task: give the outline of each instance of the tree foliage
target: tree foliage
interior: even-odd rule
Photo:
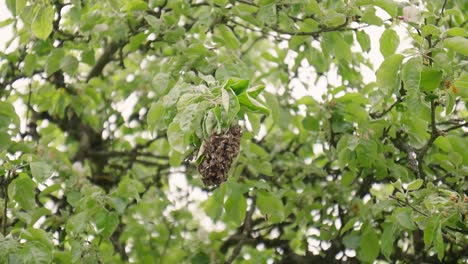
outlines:
[[[276,0],[175,0],[41,1],[9,0],[5,2],[13,17],[0,22],[14,32],[6,50],[0,53],[0,263],[331,263],[335,262],[464,263],[468,260],[468,203],[467,190],[468,160],[467,121],[468,79],[466,59],[468,55],[467,2],[462,0],[396,2],[392,0],[312,0],[298,1]],[[375,68],[375,81],[364,73],[374,71],[372,52],[380,52],[384,61]],[[370,35],[368,29],[382,29],[381,37]],[[320,86],[326,88],[322,97],[312,96]],[[410,39],[410,48],[401,44]]]

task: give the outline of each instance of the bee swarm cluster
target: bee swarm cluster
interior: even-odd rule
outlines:
[[[225,132],[220,134],[214,133],[211,136],[205,143],[205,147],[203,151],[204,159],[198,166],[198,170],[202,176],[202,180],[205,186],[217,186],[227,180],[229,171],[231,167],[233,159],[237,156],[240,150],[240,142],[242,134],[241,126],[235,125]]]

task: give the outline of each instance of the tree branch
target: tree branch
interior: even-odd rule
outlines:
[[[252,197],[252,203],[250,208],[246,215],[244,220],[242,234],[241,233],[241,238],[238,242],[236,246],[230,256],[225,262],[225,264],[231,264],[237,257],[239,255],[242,248],[245,240],[250,236],[250,233],[252,229],[252,218],[254,211],[255,213],[256,205],[256,197]]]
[[[433,144],[435,140],[439,137],[440,133],[437,128],[436,124],[435,115],[435,111],[436,105],[434,101],[435,100],[431,100],[431,125],[430,123],[431,131],[430,137],[429,139],[423,147],[417,150],[416,149],[417,157],[416,159],[418,163],[418,173],[420,177],[424,177],[423,165],[423,161],[425,156],[427,152]]]
[[[86,82],[88,82],[93,78],[98,76],[101,75],[104,68],[112,59],[113,55],[116,53],[120,46],[123,44],[115,41],[113,41],[105,48],[103,53],[96,63],[94,67],[91,70],[87,77]]]

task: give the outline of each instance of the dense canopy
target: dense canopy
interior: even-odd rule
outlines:
[[[14,33],[0,54],[0,263],[374,263],[466,263],[468,259],[468,110],[468,63],[468,1],[427,0],[399,2],[391,0],[106,0],[5,0],[12,18],[1,18],[0,25]]]

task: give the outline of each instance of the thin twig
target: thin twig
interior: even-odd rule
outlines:
[[[6,236],[7,222],[7,217],[8,199],[8,187],[10,179],[10,170],[7,170],[3,183],[3,191],[4,197],[3,224],[3,232],[2,230],[3,236]]]
[[[403,99],[402,97],[398,97],[397,99],[390,107],[379,113],[380,112],[376,112],[370,113],[371,118],[376,119],[382,117],[388,113],[397,105],[403,101]]]
[[[436,124],[435,111],[436,105],[434,101],[435,100],[431,100],[431,132],[429,140],[426,143],[423,147],[418,150],[417,151],[417,156],[418,168],[419,176],[422,177],[424,176],[423,165],[423,161],[424,157],[437,138],[441,135],[437,128]]]
[[[169,247],[170,242],[174,227],[174,224],[171,224],[169,228],[169,232],[168,237],[165,243],[163,250],[159,259],[159,264],[164,263],[163,260],[167,252],[167,250]]]
[[[255,213],[256,205],[256,198],[252,196],[252,203],[250,208],[245,217],[243,227],[242,233],[242,237],[238,242],[232,253],[229,258],[225,261],[225,264],[231,264],[237,257],[239,255],[242,248],[245,240],[250,236],[250,233],[252,229],[252,218],[254,211]]]
[[[444,14],[444,12],[447,2],[447,0],[444,0],[444,2],[442,6],[441,11],[438,18],[436,19],[435,23],[436,27]]]

